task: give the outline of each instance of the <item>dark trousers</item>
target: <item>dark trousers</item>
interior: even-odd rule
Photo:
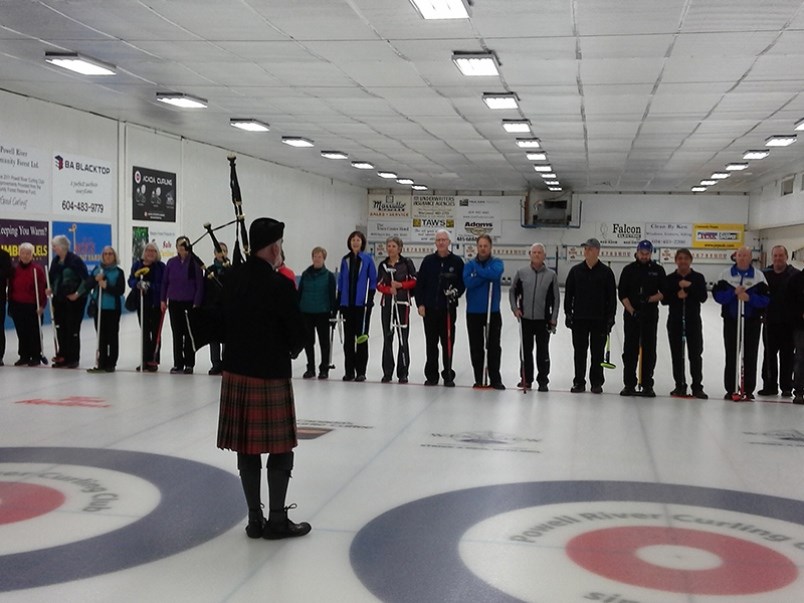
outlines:
[[[639,315],[636,319],[629,312],[624,312],[624,340],[622,357],[623,361],[623,382],[626,387],[635,388],[639,382],[644,388],[652,388],[654,383],[653,375],[656,363],[656,353],[658,318],[658,314]],[[642,360],[641,377],[637,375],[639,360],[640,346],[642,351]]]
[[[80,329],[84,314],[86,297],[79,297],[76,301],[62,300],[53,300],[54,321],[57,332],[58,351],[57,356],[61,357],[67,363],[80,362]]]
[[[702,325],[699,319],[694,321],[688,320],[684,326],[681,320],[667,320],[667,330],[672,362],[673,379],[676,387],[687,388],[685,365],[684,348],[686,347],[687,356],[689,360],[693,391],[702,390],[702,363],[703,341]]]
[[[455,372],[452,368],[452,361],[455,338],[455,330],[457,319],[457,313],[455,305],[448,308],[426,308],[423,320],[426,344],[426,358],[424,370],[426,380],[430,382],[439,382],[439,343],[441,347],[441,357],[443,369],[440,374],[445,382],[454,380]]]
[[[98,335],[97,368],[110,369],[115,369],[119,355],[119,325],[121,312],[118,310],[102,310],[100,313],[100,331],[98,334],[98,315],[94,320],[96,332]]]
[[[794,332],[795,358],[794,363],[794,380],[795,394],[799,396],[804,395],[804,329],[796,329]]]
[[[466,313],[467,329],[469,341],[471,362],[473,367],[475,383],[480,384],[484,382],[484,367],[488,368],[489,384],[497,384],[502,382],[500,373],[501,355],[500,339],[501,335],[502,321],[500,312],[491,312],[488,333],[488,340],[486,340],[486,313]]]
[[[369,344],[368,340],[359,344],[355,341],[359,335],[368,334],[370,326],[371,306],[365,307],[341,307],[341,313],[344,318],[344,337],[345,377],[365,376],[368,362],[368,354]]]
[[[389,298],[384,298],[384,304],[381,309],[381,318],[384,339],[382,361],[383,375],[390,378],[393,374],[396,367],[399,380],[408,378],[410,360],[408,343],[409,333],[409,322],[410,304],[397,303],[398,321],[393,311],[393,304]],[[394,348],[393,341],[397,332],[399,336],[399,344],[395,362]]]
[[[195,352],[190,335],[187,320],[187,314],[192,308],[192,302],[182,302],[170,300],[168,307],[171,329],[173,337],[173,347],[174,367],[179,369],[186,368],[193,368],[195,363]]]
[[[793,391],[793,370],[795,349],[793,331],[790,325],[785,323],[765,323],[763,327],[763,334],[764,352],[762,368],[763,389],[776,390],[778,388],[786,392]]]
[[[329,369],[330,351],[330,341],[329,337],[330,323],[330,313],[305,313],[302,315],[306,330],[305,347],[305,351],[307,362],[307,370],[311,371],[315,371],[315,340],[317,334],[321,355],[321,360],[319,366],[319,373],[327,373]]]
[[[5,353],[6,344],[5,327],[4,325],[6,316],[6,302],[2,301],[0,304],[0,361],[2,361]]]
[[[142,345],[143,357],[141,360],[141,366],[148,364],[158,364],[160,360],[156,345],[159,334],[160,323],[162,316],[160,307],[151,307],[147,305],[143,308],[144,314],[144,329],[142,329],[143,319],[139,309],[137,311],[142,331],[143,340]]]
[[[37,313],[37,305],[34,303],[28,304],[9,301],[9,313],[13,320],[18,339],[18,352],[20,360],[35,361],[39,362],[41,355],[41,343],[39,333],[39,316]]]
[[[605,322],[596,320],[574,320],[572,328],[572,339],[574,351],[574,373],[573,386],[586,386],[586,373],[587,349],[591,357],[591,363],[589,367],[589,379],[591,387],[602,387],[605,381],[602,363],[604,359],[604,355],[607,333]]]
[[[761,329],[761,323],[759,318],[745,319],[743,346],[743,352],[744,358],[743,362],[744,390],[746,394],[753,394],[756,386],[758,351]],[[725,352],[724,386],[727,393],[736,393],[739,389],[739,382],[737,382],[735,373],[737,365],[736,351],[737,339],[737,318],[724,318],[723,325],[723,333]]]
[[[538,371],[537,381],[539,385],[547,385],[549,381],[550,362],[549,347],[550,333],[548,329],[548,322],[544,320],[531,320],[523,318],[521,320],[524,381],[528,384],[532,384],[534,380],[534,363],[533,358],[534,340],[536,351],[536,367]]]

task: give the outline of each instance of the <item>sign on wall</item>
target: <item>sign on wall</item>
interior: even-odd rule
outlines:
[[[368,214],[369,218],[388,219],[398,218],[409,219],[411,198],[409,194],[401,195],[388,194],[380,195],[369,195],[369,210]]]
[[[693,238],[692,247],[697,248],[722,249],[736,249],[742,246],[744,241],[744,224],[695,224],[693,227]]]
[[[667,223],[647,223],[645,226],[645,239],[650,240],[655,248],[674,247],[672,248],[687,247],[692,245],[693,228],[693,224]]]
[[[166,172],[135,166],[133,172],[132,192],[133,196],[133,220],[176,222],[177,177],[175,173]]]
[[[645,238],[644,233],[645,224],[641,223],[627,223],[619,222],[611,223],[605,222],[598,225],[598,238],[602,246],[617,246],[636,247],[639,241]]]
[[[113,177],[111,163],[100,160],[66,153],[56,153],[53,158],[53,214],[79,217],[94,217],[111,218],[113,214]]]
[[[45,214],[49,213],[51,206],[51,197],[49,157],[46,153],[28,145],[16,145],[0,139],[0,211],[27,212]]]
[[[414,220],[414,226],[416,226],[415,220],[419,220],[424,221],[429,220],[454,221],[455,217],[455,197],[450,195],[413,195],[411,201],[411,215]]]
[[[505,215],[507,207],[515,207],[511,198],[495,197],[459,197],[457,202],[456,215],[456,227],[454,240],[461,242],[475,242],[478,236],[485,234],[491,236],[493,242],[499,241],[501,237],[501,219]],[[511,213],[515,217],[523,200],[518,199],[515,206],[516,212]]]
[[[32,244],[34,248],[34,261],[46,267],[48,263],[49,251],[49,222],[0,219],[0,246],[11,255],[12,260],[16,260],[19,254],[19,245],[26,242]]]
[[[90,272],[101,260],[101,255],[104,247],[112,244],[112,234],[111,225],[107,224],[69,222],[61,222],[53,221],[53,236],[64,235],[70,240],[71,250],[82,259]]]

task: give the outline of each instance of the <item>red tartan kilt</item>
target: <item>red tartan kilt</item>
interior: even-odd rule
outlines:
[[[296,419],[291,379],[264,379],[245,376],[224,371],[222,378],[217,446],[222,449],[229,449],[243,454],[282,453],[290,452],[297,444]]]

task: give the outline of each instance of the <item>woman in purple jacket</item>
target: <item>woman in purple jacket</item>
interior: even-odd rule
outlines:
[[[174,367],[170,369],[171,374],[183,373],[192,375],[195,362],[195,351],[188,325],[188,312],[193,308],[200,307],[203,299],[203,272],[192,251],[189,239],[181,235],[176,241],[177,256],[172,258],[167,262],[164,272],[161,291],[161,311],[168,309],[173,340]]]

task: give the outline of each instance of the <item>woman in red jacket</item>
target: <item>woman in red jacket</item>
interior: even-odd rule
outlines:
[[[18,337],[19,360],[15,362],[15,366],[39,366],[42,354],[39,322],[46,305],[46,296],[45,291],[47,287],[45,273],[41,265],[33,262],[34,246],[29,243],[22,243],[19,247],[19,261],[12,273],[9,288],[9,313],[13,320]]]
[[[381,317],[384,339],[382,362],[383,374],[382,383],[391,382],[396,364],[397,377],[400,383],[407,383],[410,363],[408,339],[410,329],[409,324],[412,291],[416,283],[416,272],[413,262],[401,255],[403,244],[399,237],[394,236],[387,239],[386,244],[387,258],[379,264],[377,289],[381,294]],[[394,357],[393,342],[395,331],[400,336],[396,363]]]

